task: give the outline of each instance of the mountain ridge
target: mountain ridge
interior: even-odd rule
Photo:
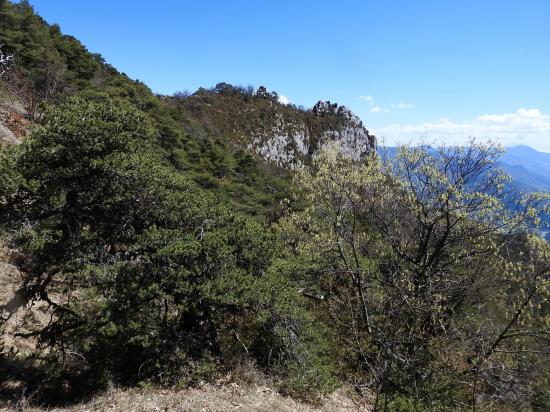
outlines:
[[[177,93],[172,96],[158,95],[142,82],[134,80],[107,63],[101,55],[89,52],[78,39],[62,33],[58,25],[48,23],[34,11],[28,1],[17,2],[0,2],[0,43],[5,53],[14,56],[14,63],[4,75],[0,84],[0,140],[15,142],[21,139],[33,124],[39,121],[44,105],[57,105],[73,96],[96,102],[111,101],[120,106],[132,105],[147,115],[156,131],[156,142],[161,155],[178,170],[204,188],[229,201],[236,210],[253,215],[273,215],[281,200],[289,196],[290,180],[289,171],[309,161],[312,155],[325,143],[336,140],[349,152],[365,153],[374,147],[376,141],[359,119],[346,108],[327,102],[320,102],[308,111],[290,104],[281,104],[276,93],[268,91],[265,87],[247,88],[221,83],[209,89],[201,88],[194,93]]]
[[[500,165],[513,179],[513,183],[520,189],[528,192],[539,191],[543,191],[550,192],[550,153],[544,153],[525,145],[508,146],[502,157]]]

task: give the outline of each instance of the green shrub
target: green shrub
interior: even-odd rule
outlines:
[[[171,383],[206,375],[236,353],[257,358],[259,363],[268,364],[264,354],[296,350],[286,336],[285,323],[302,321],[292,308],[300,306],[300,297],[277,272],[269,269],[278,249],[274,235],[259,223],[233,213],[213,196],[168,167],[154,148],[155,132],[146,117],[134,109],[110,103],[97,103],[75,99],[45,112],[43,123],[11,156],[9,162],[21,175],[2,187],[2,196],[9,199],[2,215],[4,227],[14,233],[13,244],[29,257],[20,267],[28,274],[25,286],[32,298],[46,300],[54,311],[53,322],[38,332],[41,344],[52,348],[66,360],[77,354],[78,360],[85,359],[85,365],[108,380],[128,383],[148,380]],[[248,351],[240,338],[249,339],[250,348],[261,334],[265,339],[262,350]],[[309,334],[310,325],[291,332],[301,339]],[[281,357],[279,364],[286,365]]]

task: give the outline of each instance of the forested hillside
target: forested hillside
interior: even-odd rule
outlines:
[[[253,214],[274,213],[273,206],[288,195],[288,169],[307,160],[318,148],[319,144],[327,140],[336,139],[344,142],[345,147],[365,153],[372,149],[374,140],[356,117],[345,108],[321,102],[314,111],[279,104],[276,94],[261,88],[256,91],[252,88],[236,87],[222,83],[210,89],[201,89],[191,95],[177,93],[172,97],[154,95],[145,84],[130,79],[105,62],[100,55],[89,53],[77,39],[61,33],[58,26],[48,24],[34,12],[29,4],[25,1],[15,4],[4,2],[1,9],[0,38],[4,53],[16,56],[13,63],[14,69],[5,74],[3,87],[11,99],[4,97],[0,110],[4,132],[0,139],[12,140],[23,134],[28,120],[40,119],[44,104],[57,104],[72,95],[95,101],[113,101],[120,105],[130,104],[145,113],[155,127],[155,142],[163,156],[178,169],[188,174],[201,186],[213,191],[245,212]]]
[[[79,402],[108,388],[191,387],[235,375],[245,366],[268,378],[280,393],[314,404],[341,387],[351,387],[365,407],[388,411],[453,410],[547,410],[550,406],[550,376],[548,350],[550,339],[550,245],[536,235],[541,213],[547,212],[549,195],[535,192],[524,195],[513,192],[499,167],[500,149],[481,144],[435,149],[400,147],[389,162],[375,152],[375,139],[356,116],[343,106],[321,101],[310,110],[280,103],[276,92],[221,83],[211,88],[168,96],[155,95],[147,86],[124,75],[55,26],[46,23],[27,2],[0,1],[1,86],[0,93],[0,225],[2,294],[0,308],[0,405],[12,405],[24,395],[30,404],[49,406]]]

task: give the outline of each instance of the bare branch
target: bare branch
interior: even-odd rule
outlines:
[[[0,78],[10,69],[12,64],[14,60],[14,55],[12,54],[5,54],[3,50],[4,45],[0,43]]]

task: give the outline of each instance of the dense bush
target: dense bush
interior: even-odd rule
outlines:
[[[19,148],[4,152],[1,166],[12,173],[2,180],[2,223],[12,234],[12,244],[27,256],[20,266],[27,275],[24,288],[27,298],[47,301],[53,311],[52,323],[36,332],[42,347],[53,348],[64,360],[85,361],[86,366],[113,380],[127,383],[148,379],[164,382],[192,379],[208,362],[214,365],[230,361],[231,357],[251,356],[266,368],[277,369],[283,374],[292,367],[305,373],[312,364],[303,360],[315,335],[300,308],[300,295],[273,271],[267,273],[277,250],[275,237],[259,223],[235,214],[189,180],[176,173],[152,151],[154,132],[146,118],[136,110],[107,103],[92,103],[77,99],[45,112],[43,122]]]

